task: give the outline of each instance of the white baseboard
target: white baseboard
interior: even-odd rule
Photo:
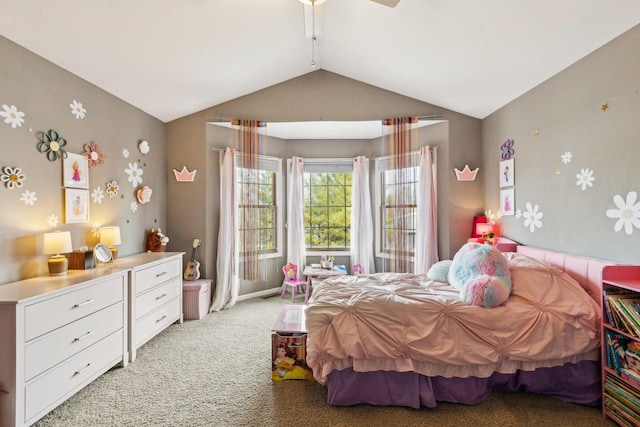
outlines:
[[[274,288],[261,291],[242,295],[239,295],[237,301],[240,301],[255,298],[259,298],[266,297],[279,294],[281,293],[281,287],[277,287],[279,288]]]

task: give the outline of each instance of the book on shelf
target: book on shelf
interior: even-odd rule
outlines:
[[[620,375],[622,368],[628,368],[626,360],[626,348],[630,339],[621,334],[611,330],[604,330],[607,349],[606,353],[608,366],[612,369],[619,375]]]
[[[640,328],[640,298],[636,297],[620,297],[619,300],[625,310],[628,314],[631,321]]]
[[[640,408],[640,394],[621,380],[611,375],[607,375],[605,379],[604,386],[605,391],[612,397],[637,412],[638,408]]]
[[[611,316],[613,326],[632,335],[640,337],[640,315],[637,311],[640,299],[627,295],[615,295],[607,294],[606,297],[608,301],[609,312],[606,316]]]
[[[610,302],[610,296],[621,297],[634,297],[638,295],[625,289],[618,288],[606,287],[602,291],[603,297],[603,307],[608,320],[610,324],[614,327],[618,329],[623,329],[617,310],[614,305],[614,309],[612,311],[612,305]]]
[[[637,372],[632,369],[628,368],[622,368],[621,371],[621,377],[626,380],[634,386],[640,389],[640,373]]]
[[[604,400],[605,406],[608,410],[611,417],[615,419],[621,424],[625,426],[630,426],[634,427],[640,422],[640,418],[638,416],[634,411],[610,396],[605,393]]]

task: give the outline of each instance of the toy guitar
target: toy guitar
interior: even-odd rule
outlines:
[[[191,260],[187,262],[187,265],[184,274],[184,280],[195,280],[199,279],[200,275],[199,266],[200,268],[200,263],[197,261],[195,256],[197,247],[201,244],[199,239],[193,239],[193,246]]]

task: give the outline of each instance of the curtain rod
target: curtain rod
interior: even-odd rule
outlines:
[[[211,147],[211,151],[224,152],[226,148]],[[390,157],[390,155],[385,155],[381,156],[372,157],[368,158],[371,160],[382,159],[380,158]],[[340,157],[339,160],[356,160],[358,157]],[[437,152],[439,146],[430,146],[430,151]],[[418,154],[420,150],[409,151],[408,154]],[[332,160],[325,158],[310,158],[308,159],[328,160]],[[243,154],[239,150],[238,153]],[[270,157],[275,157],[273,156],[267,156]],[[338,158],[335,159],[338,160]],[[232,147],[227,147],[230,148]]]
[[[271,121],[273,123],[285,123],[290,122],[290,123],[301,122],[309,122],[338,121],[358,122],[363,121],[379,121],[381,122],[387,119],[370,119],[368,120],[299,120],[291,122],[291,121]],[[411,116],[409,117],[415,117],[419,120],[437,120],[443,118],[443,114],[431,114],[433,115]],[[236,118],[213,117],[206,122],[230,122],[234,120],[239,120]],[[271,122],[270,121],[264,120],[259,120],[267,124]]]

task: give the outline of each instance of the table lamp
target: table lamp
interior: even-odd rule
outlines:
[[[56,231],[57,232],[45,233],[44,236],[44,254],[56,254],[49,258],[48,264],[49,274],[52,275],[63,275],[67,274],[69,261],[63,254],[73,252],[72,245],[71,236],[69,231],[62,232]]]
[[[112,255],[112,260],[116,260],[118,255],[118,249],[114,246],[121,245],[121,237],[120,230],[119,226],[108,226],[106,227],[100,227],[100,243],[108,245],[111,251]]]

